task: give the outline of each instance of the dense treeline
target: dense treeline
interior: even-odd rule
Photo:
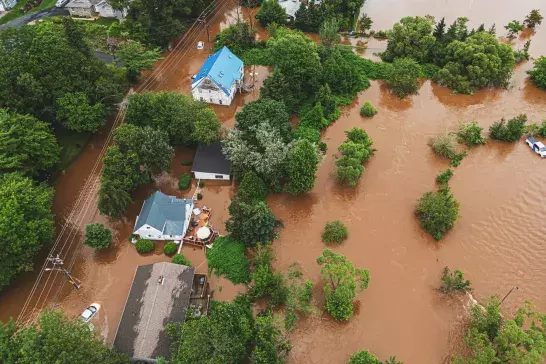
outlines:
[[[323,0],[319,6],[315,1],[302,2],[298,10],[295,15],[294,27],[303,31],[310,32],[318,32],[323,23],[328,20],[336,20],[342,29],[350,30],[354,29],[359,12],[365,1],[366,0]]]

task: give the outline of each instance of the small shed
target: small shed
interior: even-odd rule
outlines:
[[[218,142],[211,145],[199,145],[194,160],[192,171],[196,179],[209,180],[230,180],[230,164],[225,155],[222,151],[221,144]]]
[[[170,360],[170,349],[171,341],[165,333],[165,327],[167,323],[180,323],[185,321],[186,312],[189,306],[194,284],[195,268],[167,262],[138,266],[131,287],[114,341],[114,346],[117,350],[130,356],[134,360],[151,361],[160,356]]]

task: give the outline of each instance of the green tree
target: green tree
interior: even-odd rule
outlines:
[[[243,283],[247,283],[250,281],[249,262],[245,255],[245,245],[242,243],[234,240],[229,236],[216,238],[212,248],[206,250],[206,256],[209,269],[217,275],[220,276],[224,276],[235,284]]]
[[[285,187],[288,192],[295,195],[311,191],[315,185],[316,173],[320,159],[316,145],[305,139],[299,139],[293,146],[288,156],[288,175],[289,181]]]
[[[317,94],[317,102],[320,102],[323,108],[324,116],[329,122],[333,122],[337,119],[336,115],[338,110],[337,107],[337,101],[331,90],[330,86],[326,83],[325,85],[321,86]]]
[[[326,223],[325,227],[322,234],[322,241],[328,245],[334,243],[339,245],[343,243],[348,237],[348,230],[346,226],[340,221],[336,220],[337,221],[331,221]]]
[[[275,0],[266,0],[262,2],[262,5],[256,16],[258,20],[263,27],[267,27],[269,24],[274,23],[281,25],[286,23],[287,16],[285,11],[283,7]]]
[[[318,100],[314,107],[308,111],[302,118],[298,126],[312,128],[312,129],[321,130],[325,129],[329,125],[329,121],[324,117],[324,109]]]
[[[244,51],[254,47],[255,43],[255,30],[252,29],[249,23],[242,21],[223,29],[215,38],[214,49],[216,51],[226,46],[235,54],[242,57]]]
[[[298,96],[293,94],[289,80],[279,69],[274,69],[274,71],[265,79],[262,87],[260,90],[260,95],[261,99],[269,99],[279,101],[285,104],[287,110],[294,111],[299,101]]]
[[[91,363],[114,364],[130,364],[129,358],[125,355],[118,353],[104,344],[102,339],[81,320],[69,318],[61,311],[46,311],[39,316],[37,320],[25,326],[14,323],[13,318],[6,324],[0,324],[0,361],[5,364],[28,363]]]
[[[365,350],[361,350],[352,355],[350,359],[347,363],[348,364],[382,364],[380,360],[376,359],[378,358],[369,352],[370,351]]]
[[[546,90],[546,57],[541,55],[534,63],[534,69],[527,71],[531,79],[539,89]]]
[[[101,249],[109,247],[112,241],[113,236],[111,230],[105,228],[103,224],[97,223],[86,225],[86,232],[85,239],[83,243],[88,246],[95,249]]]
[[[333,93],[337,95],[353,98],[357,92],[361,91],[367,88],[369,84],[362,74],[355,66],[347,60],[348,52],[347,50],[334,49],[323,64],[322,77],[324,82],[330,85]]]
[[[194,318],[188,317],[187,321],[176,325],[168,324],[167,331],[174,342],[171,362],[178,364],[211,363],[236,364],[243,362],[249,357],[251,344],[253,337],[253,314],[250,306],[250,302],[245,296],[238,296],[233,303],[212,301],[209,315]]]
[[[447,132],[439,135],[431,139],[428,144],[434,152],[434,153],[443,158],[448,159],[453,159],[456,155],[455,143],[455,139],[453,135]]]
[[[505,29],[508,30],[508,35],[509,37],[513,37],[523,30],[523,24],[516,20],[511,20],[505,27]]]
[[[403,98],[409,95],[418,93],[419,85],[419,80],[422,76],[422,70],[417,62],[410,58],[398,58],[394,60],[393,67],[389,69],[386,80],[387,85],[391,88],[398,98]]]
[[[365,13],[364,13],[359,20],[358,25],[359,32],[362,34],[366,34],[371,28],[373,23],[372,19]]]
[[[357,288],[362,291],[368,287],[370,279],[370,274],[368,270],[359,269],[354,266],[344,255],[335,253],[329,249],[325,249],[317,260],[317,262],[321,267],[321,271],[322,277],[325,283],[324,290],[326,301],[326,308],[333,318],[342,321],[347,320],[353,315],[353,299],[355,298]]]
[[[247,246],[254,246],[257,242],[269,241],[272,237],[275,224],[275,218],[268,205],[265,201],[261,201],[249,204],[236,199],[231,202],[229,209],[230,217],[226,222],[226,229],[236,241],[241,241]]]
[[[473,35],[468,37],[464,42],[456,40],[450,43],[446,48],[446,63],[442,69],[436,73],[433,79],[441,85],[446,86],[459,93],[471,93],[478,89],[489,87],[506,87],[511,77],[515,63],[513,51],[509,45],[499,43],[495,36],[486,32],[478,32]]]
[[[135,249],[141,254],[145,254],[149,253],[154,252],[155,248],[155,242],[151,240],[145,239],[138,239],[136,243],[135,244]]]
[[[246,202],[260,201],[264,201],[266,197],[268,191],[268,187],[263,181],[255,172],[251,170],[245,174],[237,190],[236,198],[240,200]]]
[[[148,49],[138,41],[129,41],[121,44],[116,51],[116,56],[122,61],[127,73],[127,78],[132,82],[136,82],[142,70],[151,70],[156,62],[162,58],[160,48]]]
[[[373,156],[374,150],[372,147],[373,142],[372,141],[364,130],[356,127],[346,132],[347,140],[339,146],[338,150],[341,152],[342,157],[336,161],[337,170],[336,175],[339,182],[344,183],[351,187],[355,187],[357,184],[360,177],[364,170],[363,163]]]
[[[278,131],[285,143],[291,140],[292,128],[289,118],[290,116],[284,104],[281,102],[269,99],[259,99],[259,100],[245,104],[245,105],[240,112],[236,113],[235,117],[237,128],[245,133],[251,143],[253,140],[251,134],[254,134],[254,128],[260,124],[265,122],[274,129]]]
[[[360,113],[362,116],[371,117],[377,114],[377,109],[368,101],[366,101],[363,105],[360,110]]]
[[[443,185],[447,184],[454,174],[453,171],[449,168],[443,172],[439,174],[436,178],[436,182],[441,185]]]
[[[415,17],[406,17],[400,20],[400,22],[395,24],[389,35],[387,47],[386,51],[381,54],[381,57],[384,61],[391,62],[398,58],[411,58],[422,64],[427,63],[431,58],[436,39],[432,34],[434,22],[428,18],[417,16]]]
[[[491,139],[510,142],[514,142],[520,139],[523,135],[525,131],[525,124],[527,120],[527,114],[521,114],[516,117],[510,119],[506,123],[504,118],[499,121],[492,124],[489,130],[489,135]]]
[[[60,148],[47,123],[40,121],[29,115],[22,115],[8,112],[8,111],[0,108],[0,172],[4,173],[13,172],[20,172],[30,176],[36,176],[41,172],[48,170],[57,164],[59,160]]]
[[[481,145],[485,144],[485,140],[482,135],[482,128],[478,125],[476,121],[473,121],[469,123],[461,123],[458,128],[457,135],[457,141],[464,144],[469,147],[472,147],[477,145]]]
[[[535,28],[536,25],[540,25],[542,23],[543,17],[538,9],[533,9],[526,17],[524,21],[524,24],[529,28]]]
[[[48,243],[53,236],[54,230],[53,217],[51,210],[53,190],[43,185],[37,185],[30,179],[18,173],[5,173],[0,176],[0,224],[0,238],[3,248],[0,254],[0,289],[5,286],[21,272],[32,270],[34,258],[44,244]]]
[[[58,106],[57,116],[58,120],[68,129],[81,132],[81,131],[96,132],[100,126],[104,125],[107,112],[103,104],[99,103],[93,104],[90,103],[87,96],[82,92],[78,92],[76,93],[68,93],[57,100],[57,108]]]
[[[291,348],[290,342],[287,340],[282,328],[271,313],[265,313],[256,318],[254,327],[256,340],[254,348],[250,359],[250,363],[255,364],[283,364],[285,361]]]
[[[458,213],[460,204],[453,196],[450,191],[449,187],[444,187],[437,192],[427,192],[419,199],[415,208],[415,215],[419,218],[422,228],[432,235],[436,240],[440,240],[447,231],[452,228],[455,222],[459,217]]]
[[[98,208],[101,214],[114,218],[119,218],[123,213],[132,201],[130,193],[120,187],[115,181],[109,180],[101,180],[101,186],[99,192]]]
[[[329,48],[333,48],[339,43],[341,38],[339,34],[339,22],[335,19],[327,19],[321,26],[319,34],[323,45]]]
[[[470,281],[464,279],[464,273],[459,270],[450,271],[450,269],[446,266],[443,271],[441,279],[442,283],[439,289],[439,291],[445,294],[451,295],[455,293],[462,292],[468,292],[472,290]]]
[[[183,265],[190,267],[192,266],[191,261],[186,258],[183,254],[179,253],[174,255],[172,261],[174,264],[178,264]]]

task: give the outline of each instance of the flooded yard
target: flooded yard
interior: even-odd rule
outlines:
[[[476,299],[505,294],[514,286],[520,287],[502,306],[512,314],[524,300],[531,300],[539,311],[546,312],[546,224],[544,164],[522,141],[511,144],[489,141],[486,145],[472,149],[457,169],[450,184],[455,197],[461,202],[460,219],[452,230],[439,243],[423,232],[413,214],[414,203],[423,193],[433,189],[435,176],[448,167],[448,162],[440,160],[427,145],[429,138],[445,131],[453,131],[459,122],[476,120],[486,130],[493,122],[526,113],[531,123],[546,119],[546,92],[537,89],[526,79],[526,72],[533,64],[529,62],[517,67],[508,90],[483,90],[472,96],[455,94],[426,80],[416,96],[399,101],[379,82],[374,81],[323,135],[328,151],[318,170],[315,188],[308,194],[296,197],[287,194],[269,195],[268,200],[274,214],[285,223],[278,240],[273,241],[276,268],[284,269],[294,262],[299,262],[306,279],[316,282],[314,298],[317,304],[322,304],[322,287],[316,259],[324,248],[320,235],[326,221],[340,220],[349,228],[349,240],[334,250],[347,256],[357,267],[369,269],[371,274],[370,288],[358,295],[357,314],[346,323],[335,323],[325,314],[300,321],[291,335],[290,363],[343,363],[356,351],[367,348],[382,359],[395,355],[406,363],[440,364],[461,345],[461,324],[465,312],[463,299],[447,299],[436,292],[444,266],[461,269],[472,282]],[[143,200],[157,189],[180,197],[192,195],[195,185],[188,191],[178,191],[177,181],[181,174],[190,171],[181,161],[192,160],[194,150],[177,149],[170,174],[161,175],[155,183],[142,186],[133,194],[134,201],[123,220],[112,224],[97,213],[95,196],[88,210],[81,211],[80,223],[70,225],[63,242],[73,247],[65,265],[72,264],[72,274],[82,282],[82,289],[74,292],[60,275],[46,286],[44,294],[71,314],[78,314],[93,301],[103,305],[96,322],[108,342],[112,342],[137,265],[169,260],[158,243],[155,254],[140,256],[128,240]],[[488,0],[437,1],[431,0],[368,0],[363,9],[374,21],[373,29],[388,29],[403,16],[431,14],[450,23],[458,16],[468,16],[470,27],[495,23],[498,35],[502,35],[504,25],[513,19],[522,19],[533,8],[546,9],[542,0],[528,0],[523,3]],[[345,139],[344,132],[354,126],[363,127],[373,140],[376,151],[356,189],[340,187],[332,176],[337,148]],[[69,169],[57,180],[54,206],[58,232],[62,227],[87,180],[99,153],[105,142],[111,123],[95,137]],[[197,72],[207,54],[192,47],[164,60],[164,69],[157,78],[149,82],[147,89],[189,92],[190,77]],[[47,252],[43,252],[34,271],[24,275],[0,295],[0,321],[18,315],[32,287]],[[234,187],[229,183],[206,183],[200,204],[212,208],[212,224],[222,233]],[[254,91],[236,98],[230,107],[213,106],[225,126],[234,126],[234,113],[245,104],[259,98],[259,88],[270,71],[267,67],[246,67],[245,80],[254,79]],[[90,222],[106,223],[115,233],[114,246],[104,252],[96,252],[81,244],[83,227]],[[246,288],[214,276],[209,278],[216,299],[231,299]],[[546,27],[544,23],[531,38],[530,54],[535,58],[546,53]],[[206,259],[201,248],[185,246],[183,251],[200,273],[207,273]],[[231,8],[215,20],[211,35],[237,18],[237,10]],[[380,112],[372,118],[362,118],[358,111],[364,101],[371,101]],[[369,58],[387,43],[371,40],[362,55]],[[199,40],[207,41],[206,32],[202,28]]]

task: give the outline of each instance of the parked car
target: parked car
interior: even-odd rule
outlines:
[[[81,320],[85,323],[89,322],[97,313],[100,309],[101,305],[97,303],[93,303],[93,304],[86,308],[80,316],[80,320]]]
[[[58,0],[55,5],[56,7],[61,8],[68,4],[71,1],[69,0]]]
[[[541,156],[541,158],[545,158],[546,156],[546,146],[541,142],[532,137],[527,137],[526,142],[533,151]]]
[[[197,44],[197,49],[200,50],[204,49],[204,43],[203,41],[199,41]]]

